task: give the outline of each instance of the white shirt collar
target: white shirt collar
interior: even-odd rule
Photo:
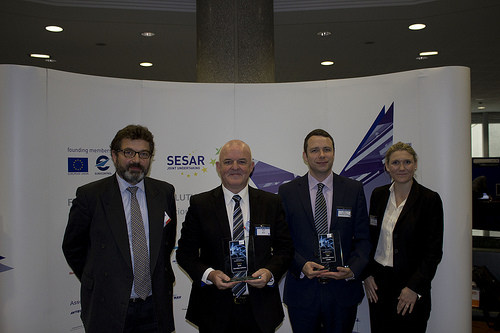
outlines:
[[[117,172],[116,175],[116,177],[118,181],[118,183],[120,190],[121,193],[124,193],[128,187],[135,186],[136,186],[143,192],[145,192],[144,187],[144,179],[139,182],[138,184],[134,185],[129,184],[129,183],[119,176]]]
[[[309,190],[312,190],[313,188],[317,188],[318,183],[321,183],[315,179],[309,172],[308,174],[308,178]],[[326,188],[332,190],[333,188],[333,173],[329,173],[331,174],[325,179],[322,182],[320,182],[324,184]]]
[[[244,187],[241,191],[235,194],[226,188],[222,185],[223,192],[226,205],[229,204],[233,197],[233,196],[237,194],[238,195],[242,198],[243,202],[248,202],[248,185]]]

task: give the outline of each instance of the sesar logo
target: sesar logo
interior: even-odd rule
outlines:
[[[166,161],[167,159],[167,166],[196,166],[205,165],[204,161],[205,157],[203,156],[184,155],[184,156],[177,155],[175,156],[167,156]]]
[[[195,177],[208,172],[208,167],[206,163],[206,157],[200,154],[195,150],[190,153],[183,155],[170,155],[166,156],[166,171],[179,171],[181,175],[188,178]],[[215,159],[214,161],[213,165],[215,165]],[[212,162],[209,163],[212,164]]]

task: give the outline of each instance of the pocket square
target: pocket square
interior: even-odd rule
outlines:
[[[165,211],[164,214],[164,228],[171,220],[167,213]]]

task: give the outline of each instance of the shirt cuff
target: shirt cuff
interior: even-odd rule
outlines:
[[[211,268],[208,268],[204,273],[201,280],[202,282],[201,284],[202,286],[207,285],[212,285],[213,283],[209,280],[208,279],[209,274],[215,269]]]
[[[269,286],[274,286],[275,282],[273,274],[270,280],[267,284]]]

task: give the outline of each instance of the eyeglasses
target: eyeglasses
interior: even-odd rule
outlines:
[[[139,151],[135,151],[131,149],[125,149],[123,150],[116,150],[116,152],[122,152],[125,157],[130,159],[134,158],[136,154],[138,154],[140,159],[149,159],[152,155],[152,153],[146,150]]]

